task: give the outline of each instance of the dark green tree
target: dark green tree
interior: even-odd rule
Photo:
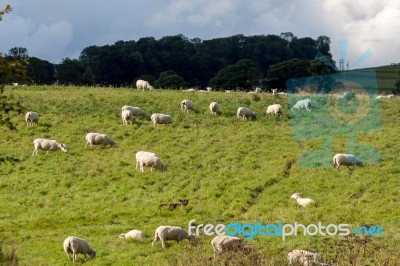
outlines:
[[[91,85],[95,84],[95,78],[93,72],[89,66],[87,66],[84,73],[82,74],[81,83],[85,85],[91,86]]]
[[[180,76],[175,72],[171,70],[169,70],[161,73],[159,79],[155,81],[155,85],[157,88],[172,89],[178,89],[185,88],[187,85],[183,78]]]
[[[54,83],[56,81],[55,74],[54,65],[46,60],[42,60],[38,58],[34,57],[29,57],[28,60],[29,63],[27,67],[27,75],[29,76],[30,80],[31,83],[41,85],[45,84],[49,85]]]
[[[83,72],[83,71],[82,67],[80,63],[77,59],[73,59],[65,58],[59,66],[58,64],[57,71],[57,79],[60,84],[69,85],[77,85],[81,84],[81,79]]]

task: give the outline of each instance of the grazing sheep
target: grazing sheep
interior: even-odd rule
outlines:
[[[212,102],[211,104],[210,102],[209,108],[211,112],[213,115],[217,115],[219,112],[219,104],[216,102]]]
[[[47,151],[46,153],[47,155],[50,151],[54,151],[61,150],[66,153],[67,153],[68,149],[65,144],[61,144],[56,141],[57,140],[52,140],[40,138],[38,138],[33,141],[34,149],[32,156],[33,155],[38,155],[39,150]]]
[[[272,104],[274,105],[270,105],[267,107],[266,114],[270,115],[271,114],[280,115],[283,111],[283,109],[281,105],[279,104]]]
[[[213,90],[211,87],[206,87],[207,92],[209,92]]]
[[[169,124],[173,123],[173,121],[172,116],[159,113],[155,113],[151,115],[151,120],[154,126],[157,124]]]
[[[303,99],[305,100],[301,100],[297,101],[297,102],[292,108],[292,110],[299,109],[297,110],[306,109],[307,111],[311,111],[311,100],[309,99]]]
[[[70,236],[65,239],[63,244],[64,250],[67,255],[69,260],[71,260],[70,253],[74,254],[73,255],[72,258],[73,262],[75,262],[79,253],[84,254],[85,260],[86,262],[86,254],[88,254],[91,259],[95,258],[96,253],[90,246],[85,239],[80,238],[72,236]]]
[[[182,199],[184,200],[179,199],[179,202],[181,203],[163,203],[159,205],[159,209],[160,208],[168,206],[170,210],[175,210],[178,206],[183,207],[188,205],[188,201],[190,200],[186,199]]]
[[[116,147],[116,145],[115,141],[105,134],[95,133],[88,133],[86,136],[86,142],[85,146],[86,148],[88,144],[91,148],[94,145],[101,145],[104,147],[108,145],[109,145],[112,147]]]
[[[382,95],[376,96],[376,99],[386,98],[387,99],[393,98],[397,97],[393,94],[389,94],[391,95]]]
[[[250,117],[255,119],[256,117],[256,113],[252,112],[250,109],[243,107],[239,107],[237,110],[237,117],[239,120],[241,115],[243,117],[243,121],[247,121],[247,117],[248,118]]]
[[[126,110],[130,110],[133,114],[133,116],[137,117],[138,116],[145,118],[148,118],[149,117],[148,113],[142,110],[138,107],[128,106],[126,105],[122,107],[122,112]]]
[[[329,265],[328,263],[324,263],[320,254],[311,252],[310,251],[300,250],[294,250],[288,253],[288,257],[289,265],[308,266],[322,266]]]
[[[146,236],[143,231],[137,230],[131,230],[131,231],[119,235],[119,238],[126,239],[130,238],[131,239],[142,239],[146,238]]]
[[[337,169],[342,165],[346,166],[348,167],[357,165],[362,166],[363,164],[363,162],[351,154],[335,154],[333,158],[333,166]]]
[[[214,257],[215,259],[217,253],[221,253],[224,251],[234,250],[243,249],[245,248],[245,240],[237,237],[230,236],[224,235],[220,235],[222,236],[217,236],[212,239],[211,244],[213,248],[214,252]]]
[[[136,168],[137,170],[140,165],[140,171],[144,173],[144,166],[149,167],[151,167],[151,173],[153,170],[153,168],[159,169],[163,172],[167,171],[168,166],[163,164],[159,158],[154,153],[143,151],[138,151],[136,154]]]
[[[314,200],[313,200],[309,198],[303,198],[301,197],[301,193],[294,193],[291,197],[291,199],[296,199],[296,200],[298,204],[299,205],[303,207],[305,207],[309,205],[309,204],[313,204],[315,203]]]
[[[178,242],[179,244],[183,239],[187,239],[191,242],[194,241],[195,237],[193,235],[189,235],[187,231],[178,226],[159,226],[156,230],[154,239],[152,242],[152,247],[159,240],[161,240],[162,246],[165,250],[166,246],[166,245],[165,241],[170,240],[174,240]]]
[[[192,101],[190,100],[184,99],[186,100],[182,100],[181,105],[180,103],[181,110],[188,113],[191,109],[193,112],[194,108],[194,105]]]
[[[136,81],[136,88],[138,89],[142,89],[143,91],[146,90],[152,90],[154,89],[150,84],[148,81],[142,80],[140,80],[140,79]]]
[[[33,125],[38,124],[39,118],[39,117],[38,113],[34,112],[30,111],[32,112],[27,112],[25,118],[27,125],[27,126],[29,125]]]
[[[129,121],[132,125],[135,120],[136,120],[134,115],[132,111],[130,110],[126,110],[122,111],[121,115],[123,123],[123,125],[128,125]]]

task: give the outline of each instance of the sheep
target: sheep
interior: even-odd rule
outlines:
[[[141,89],[144,91],[145,90],[153,90],[154,88],[150,85],[148,81],[142,80],[140,80],[140,79],[136,81],[136,87],[138,90]]]
[[[327,263],[324,263],[320,254],[304,250],[294,250],[288,253],[288,257],[289,265],[312,266],[310,265],[320,266],[331,265]]]
[[[198,90],[194,88],[190,88],[182,91],[191,92],[195,92]]]
[[[157,124],[169,124],[173,123],[173,121],[172,116],[159,113],[155,113],[151,115],[151,120],[154,126]]]
[[[165,241],[170,240],[174,240],[180,243],[183,239],[187,239],[191,242],[192,242],[196,239],[193,235],[189,235],[187,231],[178,226],[159,226],[156,230],[154,239],[152,242],[152,247],[159,240],[161,240],[162,246],[165,250],[166,246],[166,245]]]
[[[207,92],[211,92],[213,90],[212,87],[206,87]]]
[[[303,198],[301,197],[301,193],[295,193],[289,198],[294,199],[296,199],[298,205],[303,206],[301,207],[305,207],[311,204],[314,204],[315,203],[314,200],[313,200],[309,198]]]
[[[135,122],[136,119],[133,113],[133,111],[129,110],[125,110],[123,111],[122,111],[121,115],[123,123],[123,125],[128,125],[129,121],[132,125],[134,121]]]
[[[266,114],[270,115],[271,114],[280,115],[283,111],[283,109],[281,105],[279,104],[272,104],[274,105],[270,105],[267,107]]]
[[[217,253],[220,253],[224,251],[234,250],[243,249],[245,248],[245,240],[237,237],[222,235],[213,238],[211,242],[214,252],[214,257],[215,259]]]
[[[40,150],[47,151],[46,154],[46,155],[51,151],[61,150],[66,153],[67,153],[68,149],[66,145],[58,143],[56,140],[52,140],[40,138],[38,138],[33,141],[34,149],[32,156],[36,154],[37,156],[39,151]]]
[[[133,114],[134,117],[139,116],[144,118],[148,118],[149,116],[147,112],[146,114],[146,112],[142,110],[138,107],[129,106],[125,105],[126,106],[123,106],[121,111],[130,110]]]
[[[391,95],[380,95],[376,96],[376,99],[386,98],[387,99],[393,98],[397,97],[393,94],[389,94]]]
[[[64,250],[67,255],[68,259],[71,260],[70,253],[74,254],[73,255],[72,258],[73,262],[75,262],[79,253],[84,254],[85,260],[86,262],[86,254],[88,254],[91,259],[95,258],[96,253],[90,246],[85,239],[80,238],[72,236],[70,236],[65,239],[63,244]]]
[[[153,168],[159,169],[163,172],[167,171],[168,165],[164,165],[157,155],[153,153],[145,151],[138,151],[136,154],[136,168],[137,170],[139,166],[141,172],[144,172],[144,166],[149,167],[151,167],[151,173],[153,170]]]
[[[86,142],[85,146],[86,148],[88,144],[91,148],[94,145],[100,145],[100,144],[104,147],[108,145],[112,146],[110,147],[115,147],[117,146],[116,142],[107,135],[106,134],[94,133],[88,133],[86,136]]]
[[[185,99],[183,100],[182,101],[180,105],[181,109],[181,110],[188,113],[191,109],[193,112],[194,108],[194,105],[192,101],[190,100]]]
[[[261,90],[261,88],[257,87],[256,87],[254,91],[251,91],[247,93],[250,94],[255,94],[263,92]]]
[[[250,109],[243,107],[239,107],[237,110],[237,117],[239,120],[241,115],[243,117],[243,121],[247,121],[247,118],[250,117],[254,118],[255,120],[256,116],[256,113],[252,112]]]
[[[142,239],[146,238],[146,236],[143,231],[137,230],[130,230],[129,232],[120,234],[119,237],[119,238],[126,239]]]
[[[337,170],[342,165],[347,166],[349,170],[350,165],[351,166],[353,166],[357,165],[362,166],[363,164],[363,162],[355,156],[351,154],[335,154],[333,158],[333,165]]]
[[[278,89],[272,89],[272,94],[275,95],[281,95],[285,96],[288,94],[285,92],[278,92]]]
[[[179,199],[179,202],[181,203],[163,203],[159,205],[159,209],[160,208],[168,206],[170,210],[175,210],[178,206],[183,207],[188,205],[188,201],[190,200],[186,199],[182,199],[184,200]]]
[[[297,101],[297,102],[291,109],[293,110],[298,109],[298,110],[302,109],[306,109],[307,111],[311,111],[311,100],[309,99],[303,99],[305,100],[301,100]]]
[[[209,108],[211,112],[213,115],[217,115],[219,112],[219,104],[216,102],[212,102],[211,104],[210,102]]]
[[[27,112],[25,116],[25,119],[27,126],[32,125],[38,124],[39,120],[39,116],[38,113],[30,111],[31,112]]]

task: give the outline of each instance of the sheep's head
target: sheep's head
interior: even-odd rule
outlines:
[[[190,235],[186,238],[190,241],[189,242],[193,243],[195,240],[195,236],[194,235]]]
[[[302,198],[301,197],[301,193],[295,193],[289,198],[294,199]]]
[[[68,149],[66,145],[64,144],[60,144],[60,146],[59,146],[62,151],[66,153],[67,153]]]
[[[93,251],[89,251],[88,254],[91,259],[94,259],[96,254],[96,252],[92,250]]]
[[[179,199],[179,202],[183,203],[181,204],[185,206],[188,205],[188,201],[190,200],[186,199],[182,199],[184,200]]]

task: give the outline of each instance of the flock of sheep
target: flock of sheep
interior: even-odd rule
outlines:
[[[149,118],[155,127],[156,124],[170,124],[174,122],[170,115],[155,113],[150,116],[144,111],[137,107],[129,106],[123,106],[121,110],[121,116],[123,125],[127,125],[136,121],[136,117]],[[154,245],[157,241],[161,241],[162,247],[166,248],[166,241],[171,240],[181,242],[183,239],[194,240],[194,236],[187,233],[187,231],[177,226],[160,226],[155,231],[154,239],[151,244]],[[70,260],[70,254],[72,254],[72,259],[75,263],[78,254],[84,254],[86,261],[86,255],[93,259],[97,253],[90,246],[85,239],[72,236],[66,238],[63,244],[64,250]],[[139,171],[144,172],[144,167],[150,167],[152,172],[156,168],[163,172],[167,171],[168,166],[162,162],[160,158],[155,154],[147,151],[138,151],[135,156],[136,160],[136,167]],[[244,239],[230,236],[216,236],[211,242],[215,255],[227,250],[244,249],[245,245]],[[327,265],[322,260],[319,254],[301,250],[294,250],[288,254],[289,264],[312,265]],[[39,150],[46,151],[46,154],[50,152],[60,150],[66,153],[68,149],[66,145],[53,140],[38,138],[33,141],[34,148],[33,155],[38,155]],[[97,133],[88,133],[85,138],[86,142],[85,147],[89,146],[98,145],[116,147],[116,143],[112,138],[105,134]],[[362,162],[353,155],[349,154],[336,154],[333,158],[333,166],[337,169],[342,165],[347,166],[362,165]],[[256,118],[256,113],[245,107],[238,107],[236,114],[237,118],[245,121],[250,118]],[[295,193],[290,197],[296,200],[298,205],[304,207],[316,203],[311,199],[302,197],[300,193]],[[297,102],[292,108],[292,110],[303,110],[311,111],[311,99],[305,99]],[[141,231],[136,229],[120,235],[119,238],[145,238],[145,234]],[[26,114],[25,118],[27,125],[36,125],[39,121],[39,114],[31,111]],[[271,115],[279,115],[283,113],[283,107],[279,104],[274,104],[267,107],[266,114]],[[182,111],[187,113],[194,110],[194,103],[190,100],[186,99],[181,102],[180,107]],[[214,115],[218,115],[220,111],[219,105],[216,101],[209,104],[209,111]],[[144,82],[139,80],[137,84],[137,88],[146,89],[152,89],[148,82]],[[177,204],[183,206],[187,205],[188,199]],[[274,90],[273,95],[278,93]]]

